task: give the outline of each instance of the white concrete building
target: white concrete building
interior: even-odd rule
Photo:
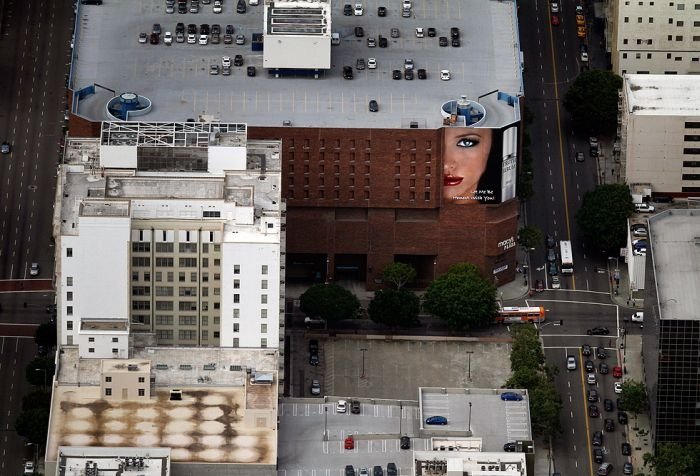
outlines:
[[[700,4],[696,3],[655,1],[609,0],[606,3],[606,31],[607,51],[611,56],[613,71],[619,74],[696,74],[700,72]]]
[[[281,200],[280,141],[248,141],[246,124],[222,123],[166,123],[104,122],[100,139],[70,139],[60,177],[56,223],[59,342],[64,345],[79,344],[81,358],[127,358],[130,334],[140,334],[159,345],[243,347],[279,347],[282,340],[280,314],[283,304],[284,205]]]
[[[636,189],[648,189],[656,195],[697,196],[700,192],[700,76],[689,75],[677,76],[653,75],[625,75],[620,104],[620,139],[622,163],[626,182]]]

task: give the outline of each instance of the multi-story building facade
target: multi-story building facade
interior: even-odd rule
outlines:
[[[649,245],[647,249],[647,265],[645,307],[643,336],[645,376],[651,404],[652,436],[656,444],[671,442],[682,443],[700,443],[700,409],[697,404],[700,399],[700,317],[697,312],[700,305],[697,290],[700,286],[700,218],[694,209],[671,209],[652,216],[649,220]]]
[[[279,141],[248,141],[245,124],[161,123],[105,123],[97,140],[74,139],[67,144],[66,159],[62,169],[57,241],[57,273],[61,344],[79,344],[81,357],[128,357],[128,332],[151,334],[159,345],[242,347],[278,347],[280,343],[280,311],[283,302],[284,208],[281,198]]]
[[[700,35],[697,30],[700,25],[700,4],[695,2],[671,1],[607,0],[606,5],[606,33],[607,51],[610,55],[613,71],[619,74],[696,74],[700,72]]]
[[[670,76],[660,75],[625,75],[620,102],[620,152],[626,182],[639,189],[645,189],[654,194],[670,196],[696,196],[700,191],[700,94],[700,77],[693,75]]]

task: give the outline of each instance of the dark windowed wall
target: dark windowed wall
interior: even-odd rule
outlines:
[[[656,443],[671,442],[700,442],[700,322],[693,320],[678,320],[665,319],[660,322],[658,366],[658,379],[656,413]]]

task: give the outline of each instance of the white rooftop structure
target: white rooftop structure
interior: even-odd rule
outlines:
[[[59,476],[96,476],[102,474],[127,474],[132,473],[141,476],[169,476],[170,472],[170,448],[129,447],[76,447],[62,446],[58,448],[59,456]]]
[[[700,320],[698,312],[700,308],[700,258],[700,209],[671,209],[654,215],[649,218],[649,240],[651,248],[651,257],[656,286],[657,302],[659,302],[659,317],[663,320]]]
[[[625,74],[624,93],[627,97],[626,102],[627,112],[631,114],[644,115],[673,116],[695,116],[700,115],[700,75],[671,75]]]
[[[458,475],[481,476],[491,476],[495,474],[499,476],[528,476],[526,454],[518,452],[491,452],[485,453],[477,451],[414,451],[414,458],[415,476],[449,476]]]

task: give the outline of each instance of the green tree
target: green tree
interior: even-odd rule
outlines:
[[[375,322],[384,324],[393,327],[407,327],[415,325],[420,308],[420,300],[416,294],[406,289],[390,289],[386,290],[380,290],[375,293],[374,299],[370,302],[368,310],[369,317]]]
[[[447,322],[451,330],[460,331],[483,327],[492,324],[498,309],[496,301],[496,289],[494,285],[482,277],[477,267],[467,263],[459,263],[450,267],[447,273],[437,278],[428,288],[425,294],[424,307],[427,311]]]
[[[700,444],[659,443],[657,447],[654,455],[648,453],[644,455],[645,466],[649,466],[655,470],[656,476],[698,475],[700,466]]]
[[[645,386],[642,382],[638,382],[634,380],[627,380],[622,383],[622,392],[621,397],[624,401],[628,411],[636,416],[641,413],[644,413],[648,407],[648,400]]]
[[[48,323],[44,323],[38,326],[35,335],[35,341],[37,345],[43,346],[50,349],[56,346],[57,342],[57,331],[56,326],[54,322],[50,322]]]
[[[44,387],[44,385],[50,386],[55,371],[55,367],[53,359],[46,357],[37,357],[28,364],[25,369],[25,376],[27,381],[31,384],[40,387]]]
[[[543,240],[543,235],[540,229],[534,226],[528,225],[521,228],[518,232],[518,242],[524,249],[529,250],[535,248],[541,244]]]
[[[529,390],[530,414],[533,433],[547,439],[556,437],[561,432],[560,413],[562,406],[561,400],[552,381],[543,377],[537,386]]]
[[[541,379],[541,375],[536,368],[531,368],[521,367],[523,368],[512,369],[512,375],[507,381],[505,385],[508,388],[518,388],[531,389],[538,385]]]
[[[514,339],[511,350],[511,370],[516,371],[522,369],[540,369],[544,363],[545,359],[536,329],[531,326],[524,326],[517,326],[512,328],[511,333]]]
[[[312,286],[300,296],[300,310],[309,316],[320,318],[326,321],[329,325],[340,320],[355,318],[360,307],[358,299],[354,294],[342,287],[336,284],[317,284]]]
[[[51,400],[51,393],[46,391],[37,390],[25,395],[22,399],[22,409],[26,411],[27,410],[41,408],[49,409]]]
[[[615,133],[617,126],[618,91],[622,88],[622,78],[613,72],[603,70],[593,69],[580,74],[566,93],[563,103],[564,107],[571,115],[575,128],[586,132],[606,134],[610,135]]]
[[[26,438],[31,442],[41,445],[46,441],[46,436],[48,431],[49,415],[49,408],[33,408],[35,409],[24,410],[19,414],[15,422],[15,428],[18,434]]]
[[[610,253],[615,253],[625,244],[627,220],[634,212],[634,207],[628,187],[624,184],[609,184],[605,185],[599,185],[592,191],[588,192],[584,195],[582,205],[576,215],[576,219],[587,241],[593,248]]]
[[[415,269],[411,265],[403,263],[397,262],[389,265],[382,271],[382,278],[384,282],[392,284],[395,289],[399,290],[404,286],[415,280],[417,274]]]

